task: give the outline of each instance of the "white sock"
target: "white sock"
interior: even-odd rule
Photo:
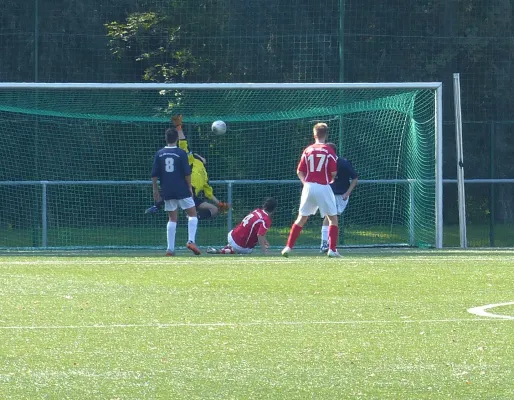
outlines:
[[[328,242],[329,230],[329,226],[327,226],[323,225],[321,229],[321,237],[322,243],[324,242]]]
[[[198,219],[197,217],[188,217],[188,241],[195,242],[196,232],[197,231]]]
[[[176,222],[168,221],[167,228],[167,241],[168,245],[167,250],[173,252],[175,249],[175,240],[177,223]]]

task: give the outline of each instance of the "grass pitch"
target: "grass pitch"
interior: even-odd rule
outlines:
[[[346,250],[344,260],[294,252],[290,258],[253,256],[194,256],[184,253],[174,258],[164,258],[161,253],[117,256],[89,256],[85,253],[65,256],[25,255],[0,257],[0,399],[506,399],[514,399],[514,251],[419,251],[381,250]],[[485,309],[483,315],[470,314],[469,308],[495,304],[504,305]]]

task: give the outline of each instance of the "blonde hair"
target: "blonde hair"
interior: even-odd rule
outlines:
[[[326,139],[326,138],[328,134],[328,127],[326,123],[316,123],[313,128],[313,132],[318,138],[322,140]]]

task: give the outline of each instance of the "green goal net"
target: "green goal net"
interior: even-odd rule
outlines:
[[[225,244],[227,231],[268,196],[274,196],[279,202],[269,234],[271,245],[283,246],[299,205],[301,186],[296,176],[296,167],[303,148],[312,142],[312,125],[321,120],[329,125],[329,140],[337,145],[339,155],[349,159],[359,175],[359,182],[341,219],[340,244],[351,246],[440,246],[441,205],[438,147],[440,108],[439,84],[51,84],[0,84],[0,248],[104,248],[145,247],[166,248],[166,213],[144,214],[145,209],[153,204],[150,181],[151,164],[156,151],[164,145],[164,134],[172,115],[182,114],[190,148],[207,159],[206,167],[216,198],[232,203],[231,211],[199,224],[197,241],[200,246]],[[310,219],[298,242],[298,246],[319,247],[321,218],[317,215]],[[214,135],[209,128],[213,120],[223,119],[229,127],[225,135]],[[186,243],[186,218],[180,216],[176,244]]]

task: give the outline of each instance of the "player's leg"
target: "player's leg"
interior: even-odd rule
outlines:
[[[195,242],[196,234],[198,223],[196,208],[192,197],[187,198],[179,200],[179,203],[182,209],[185,210],[188,217],[188,241],[186,247],[190,250],[196,255],[200,255],[201,253]]]
[[[165,203],[165,210],[168,214],[167,233],[167,245],[166,256],[173,256],[175,253],[175,242],[177,222],[177,210],[178,204],[177,200],[167,200]]]
[[[329,220],[327,216],[324,216],[321,229],[321,236],[320,253],[325,253],[329,250],[328,244],[329,233],[328,235],[329,228]]]
[[[338,257],[340,256],[337,250],[337,241],[339,232],[338,225],[338,219],[337,210],[336,199],[334,194],[329,186],[319,190],[321,195],[318,199],[318,203],[321,215],[326,215],[329,221],[328,232],[328,241],[329,249],[327,253],[329,257]]]
[[[334,243],[334,249],[337,245],[337,241],[339,233],[339,226],[338,228],[339,217],[344,211],[348,204],[349,198],[345,200],[342,195],[335,195],[336,205],[337,212],[335,217],[336,219],[336,225],[332,224],[332,229],[330,226],[327,226],[327,236],[330,236],[329,230],[332,235],[332,240]],[[332,256],[339,256],[337,250],[331,250],[335,251],[336,255],[332,254]],[[327,225],[329,223],[328,217],[327,219]]]
[[[326,253],[329,248],[328,244],[329,234],[329,220],[327,216],[325,216],[323,222],[321,230],[321,240],[320,253]],[[345,201],[342,194],[335,195],[335,197],[337,214],[338,218],[344,211],[348,203],[348,197]]]
[[[230,231],[227,236],[227,240],[228,244],[223,248],[220,250],[220,254],[239,254],[244,255],[249,254],[253,252],[253,248],[247,248],[239,246],[234,240],[232,236],[232,231]]]
[[[253,252],[253,248],[247,248],[239,246],[234,240],[232,236],[232,231],[230,231],[227,236],[228,245],[225,248],[233,249],[231,250],[236,254],[249,254]]]
[[[198,220],[206,220],[215,218],[218,212],[218,208],[213,204],[206,201],[203,201],[195,207],[197,207]]]
[[[317,206],[315,196],[315,185],[306,182],[303,187],[300,202],[300,206],[298,215],[290,230],[290,231],[286,245],[281,253],[283,256],[287,257],[293,248],[302,230],[310,215],[316,213],[318,207]]]
[[[209,247],[206,252],[210,254],[235,254],[232,244],[234,244],[234,242],[232,238],[232,231],[230,231],[227,236],[227,245],[220,249],[217,249],[213,247]]]
[[[227,248],[228,245],[226,245],[226,246],[220,249],[213,247],[207,247],[206,252],[208,254],[226,254],[225,251],[226,249],[228,253],[229,254],[233,254],[232,250]]]
[[[328,233],[329,238],[328,241],[329,249],[327,253],[329,257],[338,257],[340,256],[337,250],[337,244],[339,231],[338,226],[338,215],[336,214],[327,216],[329,220]]]
[[[300,235],[303,228],[309,217],[310,216],[299,215],[291,227],[287,242],[284,248],[281,253],[286,258],[294,247],[296,241]]]
[[[209,254],[239,254],[243,255],[250,254],[254,251],[250,248],[242,248],[238,246],[233,247],[231,244],[228,244],[223,247],[224,248],[218,249],[211,247],[205,251]]]
[[[328,257],[341,257],[340,253],[337,250],[337,244],[339,231],[338,224],[338,214],[334,215],[328,216],[329,222],[329,249],[327,253]]]

